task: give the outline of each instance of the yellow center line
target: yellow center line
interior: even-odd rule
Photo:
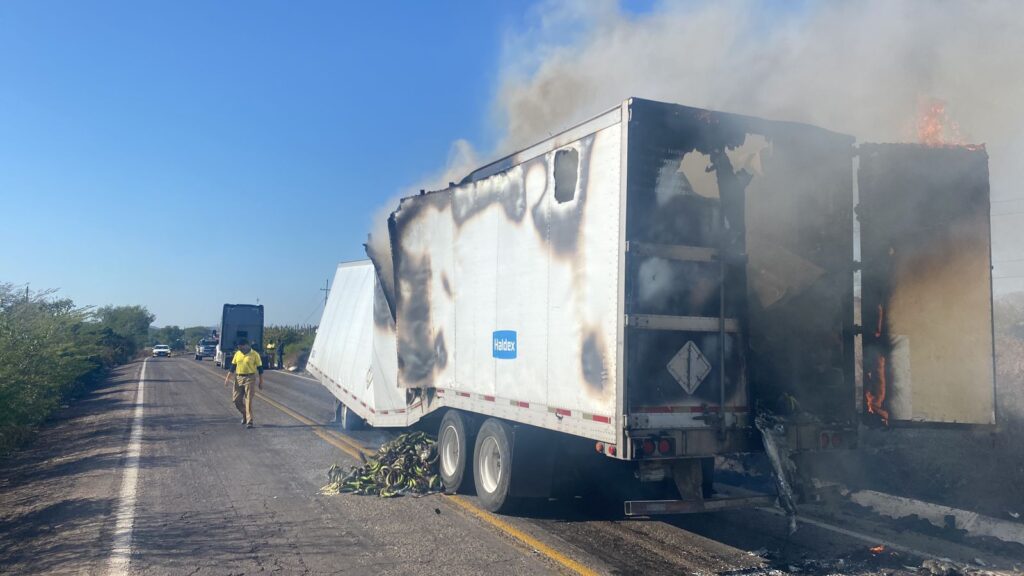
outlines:
[[[568,557],[530,535],[522,531],[495,515],[478,507],[464,497],[456,495],[444,498],[444,502],[452,502],[474,516],[533,549],[550,560],[575,573],[584,576],[597,576],[598,572]]]
[[[352,438],[333,431],[325,431],[317,428],[321,425],[280,403],[268,397],[261,392],[257,392],[255,396],[285,414],[306,425],[313,427],[312,432],[357,459],[363,460],[362,456],[374,455],[374,451],[366,448]]]
[[[480,508],[464,497],[456,495],[443,498],[443,501],[453,503],[467,512],[544,556],[553,562],[581,576],[597,576],[598,572],[572,559],[493,514]],[[376,452],[363,446],[355,439],[336,431],[325,431],[317,428],[321,425],[286,406],[268,397],[261,392],[257,392],[256,396],[274,408],[302,423],[312,427],[313,433],[343,452],[360,460]]]
[[[320,429],[320,424],[294,411],[280,403],[270,398],[261,392],[256,392],[256,397],[262,400],[271,406],[298,421],[311,427],[311,431],[319,437],[335,447],[356,459],[362,461],[364,457],[374,453],[374,451],[364,447],[357,441],[347,436]],[[199,365],[200,368],[211,374],[219,377],[218,373],[208,366]]]

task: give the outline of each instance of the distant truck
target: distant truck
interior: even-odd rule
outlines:
[[[440,475],[449,492],[474,486],[481,503],[492,511],[507,511],[519,497],[548,496],[566,461],[618,460],[644,485],[671,490],[670,497],[631,499],[625,505],[627,515],[693,512],[766,503],[760,496],[723,497],[713,491],[714,456],[767,450],[769,455],[856,447],[859,425],[995,424],[987,152],[982,147],[855,143],[855,138],[807,125],[767,120],[632,98],[595,118],[471,173],[457,185],[403,199],[389,218],[386,237],[371,237],[366,247],[370,260],[339,265],[307,367],[338,400],[341,426],[405,427],[431,416],[437,426]]]
[[[231,364],[231,360],[237,347],[237,342],[244,339],[249,341],[254,350],[263,350],[264,312],[264,305],[236,304],[224,304],[223,308],[219,334],[220,338],[215,351],[215,364],[229,370]]]
[[[215,357],[218,343],[218,338],[207,337],[200,340],[195,347],[195,359],[200,361],[207,357],[211,358]]]

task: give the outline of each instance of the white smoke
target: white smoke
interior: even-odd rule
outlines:
[[[486,158],[510,153],[593,116],[633,96],[783,120],[804,122],[856,136],[860,142],[917,141],[916,123],[925,104],[940,99],[963,141],[988,144],[994,213],[1024,210],[1024,202],[999,202],[1024,196],[1020,183],[1024,177],[1024,11],[1016,0],[855,0],[813,3],[760,2],[753,0],[658,3],[646,14],[628,14],[613,0],[542,1],[528,12],[529,28],[508,31],[493,110],[502,138]],[[993,242],[996,277],[1024,273],[1024,267],[1001,269],[998,262],[1024,256],[1024,214],[993,217]],[[452,145],[446,167],[403,192],[403,196],[457,182],[482,162],[470,143],[460,139]],[[995,284],[1004,289],[1024,289],[1024,279]],[[398,204],[393,200],[374,221],[378,226]]]
[[[916,122],[925,103],[941,99],[964,141],[988,144],[993,200],[1021,198],[1024,169],[1020,154],[1024,148],[1024,9],[1014,0],[991,0],[974,2],[865,0],[800,4],[766,3],[744,0],[717,2],[664,2],[642,15],[626,14],[614,1],[540,4],[531,13],[535,27],[510,34],[494,113],[506,130],[499,148],[506,152],[533,143],[635,96],[783,120],[806,122],[855,136],[861,141],[917,141]],[[1024,216],[993,217],[994,259],[998,261],[1022,256]],[[996,203],[992,212],[1020,210],[1024,203]],[[1008,268],[1004,274],[1024,272]]]
[[[392,212],[398,209],[401,199],[418,194],[421,190],[428,191],[443,189],[453,182],[457,183],[471,171],[480,165],[480,158],[471,144],[463,139],[459,139],[451,145],[445,167],[433,174],[426,176],[417,184],[406,188],[379,207],[372,217],[368,239],[368,250],[378,260],[377,264],[384,275],[385,290],[390,290],[392,282],[392,268],[390,238],[388,227],[388,220]]]

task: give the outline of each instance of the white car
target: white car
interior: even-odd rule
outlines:
[[[158,344],[153,347],[153,351],[152,353],[154,357],[163,356],[170,356],[171,352],[169,345],[162,345]]]

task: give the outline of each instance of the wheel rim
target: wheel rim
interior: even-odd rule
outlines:
[[[457,431],[453,425],[448,425],[443,430],[441,436],[441,459],[442,471],[444,475],[450,478],[454,476],[457,470],[461,451],[460,440]]]
[[[501,476],[502,468],[500,450],[497,440],[492,436],[485,437],[481,444],[480,472],[482,488],[488,493],[494,493],[497,489]]]

